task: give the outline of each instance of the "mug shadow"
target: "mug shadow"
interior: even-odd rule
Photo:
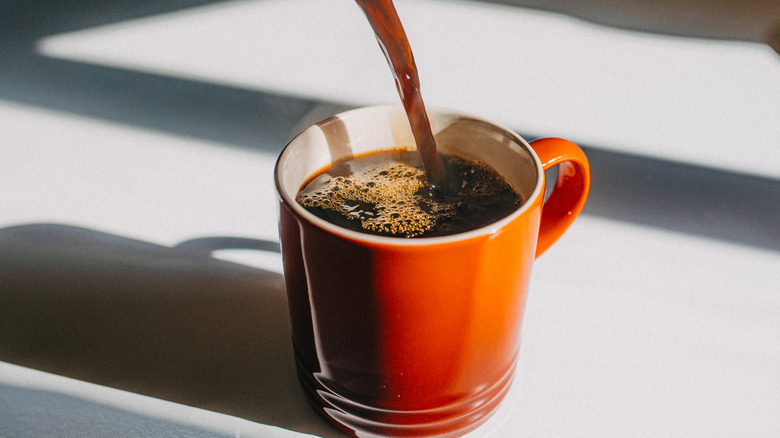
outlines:
[[[2,361],[309,434],[341,437],[310,408],[299,386],[295,370],[283,275],[212,258],[208,252],[231,245],[278,251],[278,244],[260,241],[211,238],[192,241],[170,248],[78,227],[55,224],[32,224],[0,229],[0,357]]]

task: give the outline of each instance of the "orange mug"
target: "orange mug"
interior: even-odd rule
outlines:
[[[445,109],[429,108],[428,113],[439,151],[489,164],[511,183],[526,202],[504,219],[481,228],[445,237],[404,238],[370,235],[341,228],[309,213],[294,200],[305,181],[336,160],[383,149],[415,144],[406,115],[400,105],[354,109],[320,122],[297,135],[282,152],[276,164],[275,180],[280,202],[280,234],[296,364],[300,381],[312,405],[337,428],[353,436],[456,436],[472,430],[485,421],[503,399],[511,383],[518,355],[521,325],[533,261],[561,236],[580,212],[589,193],[590,173],[587,158],[578,146],[564,139],[546,138],[528,143],[510,130],[478,117]],[[545,169],[559,165],[556,184],[545,202]]]

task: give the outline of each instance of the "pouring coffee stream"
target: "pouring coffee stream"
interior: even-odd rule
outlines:
[[[393,73],[398,91],[407,115],[416,144],[421,158],[426,179],[431,188],[448,193],[446,173],[442,160],[437,151],[436,145],[420,90],[420,83],[412,51],[405,32],[392,0],[356,0],[368,19]]]

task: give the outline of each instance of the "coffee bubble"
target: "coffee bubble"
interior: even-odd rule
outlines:
[[[434,226],[437,220],[455,212],[442,205],[434,211],[427,211],[420,205],[422,200],[418,192],[424,184],[423,170],[404,163],[391,162],[368,167],[350,175],[327,178],[317,181],[318,189],[313,191],[302,191],[298,197],[298,201],[303,207],[319,208],[344,217],[349,220],[359,221],[361,228],[367,232],[408,237],[412,237],[422,234]]]

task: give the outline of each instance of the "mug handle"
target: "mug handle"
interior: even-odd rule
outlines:
[[[529,143],[538,156],[545,171],[558,164],[558,175],[553,189],[543,206],[535,258],[543,253],[564,233],[581,211],[585,203],[590,187],[590,169],[588,161],[583,151],[573,142],[560,138],[549,137],[535,140]]]

